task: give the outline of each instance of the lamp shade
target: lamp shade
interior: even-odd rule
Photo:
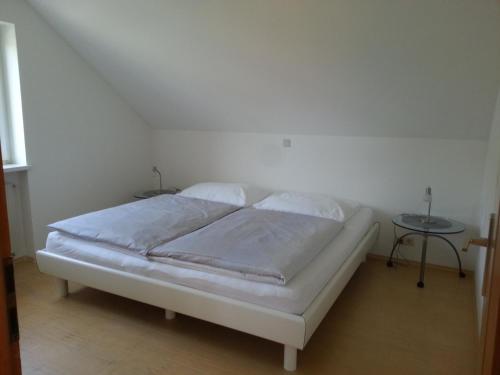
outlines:
[[[432,202],[432,195],[431,188],[430,186],[426,188],[424,196],[424,201],[427,202]]]

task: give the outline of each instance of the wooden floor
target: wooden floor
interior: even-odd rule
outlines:
[[[16,265],[16,276],[21,334],[21,352],[24,374],[71,375],[117,374],[124,375],[163,374],[282,374],[282,346],[265,340],[181,315],[175,321],[165,321],[161,309],[86,288],[71,294],[67,299],[56,300],[52,278],[39,273],[34,264],[25,262]],[[416,288],[418,269],[414,266],[401,266],[396,269],[388,269],[382,261],[371,260],[362,265],[314,335],[304,351],[299,352],[297,374],[385,374],[466,375],[474,373],[476,360],[476,341],[472,276],[460,280],[455,273],[434,269],[428,269],[425,290]]]

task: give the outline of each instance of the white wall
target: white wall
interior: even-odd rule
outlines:
[[[109,85],[24,1],[14,0],[1,0],[0,5],[0,20],[13,23],[16,27],[28,161],[33,166],[28,175],[35,248],[43,247],[47,232],[45,226],[52,221],[87,211],[105,207],[129,200],[133,191],[150,187],[151,179],[150,131],[144,121],[128,107]]]
[[[495,113],[488,145],[485,165],[480,206],[480,231],[482,237],[488,237],[489,221],[490,213],[495,213],[498,207],[498,199],[500,196],[500,94],[499,94]],[[475,270],[476,284],[476,297],[478,322],[480,327],[482,313],[483,299],[481,295],[485,264],[486,253],[484,248],[479,251]]]
[[[434,194],[433,213],[448,216],[464,222],[473,230],[477,229],[477,217],[486,142],[473,140],[436,140],[420,138],[377,138],[298,135],[288,136],[268,134],[164,130],[154,130],[153,135],[153,160],[165,174],[166,184],[182,187],[201,181],[243,181],[255,183],[271,188],[330,193],[342,197],[355,199],[373,208],[382,226],[380,241],[374,249],[375,253],[388,255],[392,240],[392,226],[389,219],[394,215],[403,212],[424,212],[426,207],[422,199],[425,187],[431,184]],[[429,262],[456,267],[456,262],[453,253],[433,241],[433,249],[429,254]],[[475,253],[461,254],[467,269],[473,269],[475,262]],[[420,248],[416,247],[403,250],[408,258],[417,259],[420,255]],[[289,137],[292,141],[292,148],[282,148],[282,137]],[[455,242],[460,249],[466,236],[453,236]]]

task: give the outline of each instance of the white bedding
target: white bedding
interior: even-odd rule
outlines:
[[[182,262],[173,260],[170,264],[166,264],[152,261],[127,249],[102,243],[98,243],[74,238],[56,231],[49,234],[47,241],[46,251],[95,264],[178,284],[271,308],[293,314],[302,314],[314,298],[348,257],[359,241],[373,223],[373,212],[367,208],[362,208],[351,218],[346,222],[344,228],[324,250],[303,270],[298,274],[287,284],[282,286],[234,278],[228,275],[209,272],[182,267]]]
[[[185,197],[223,203],[240,207],[248,207],[257,202],[260,201],[270,194],[270,191],[252,185],[241,183],[225,183],[207,182],[193,185],[183,190],[179,193],[177,195]]]
[[[148,258],[161,262],[169,259],[173,259],[190,263],[190,268],[204,270],[208,266],[218,271],[223,270],[231,272],[237,277],[248,280],[284,285],[309,264],[333,239],[342,229],[344,225],[338,221],[306,215],[251,208],[244,208],[226,216],[204,227],[154,248],[147,253]]]
[[[284,191],[273,193],[266,198],[252,205],[257,209],[261,209],[307,215],[334,220],[342,223],[346,221],[355,214],[360,207],[359,203],[355,201],[344,199],[339,199],[329,195],[313,193]]]
[[[86,240],[100,242],[122,247],[146,255],[147,251],[157,246],[194,231],[207,225],[238,209],[237,206],[206,200],[182,197],[177,195],[162,194],[158,196],[121,205],[77,216],[50,224],[49,228]]]

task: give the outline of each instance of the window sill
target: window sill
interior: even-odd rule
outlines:
[[[18,164],[5,164],[7,165],[3,165],[3,169],[4,173],[12,173],[17,172],[28,171],[31,167],[30,165]]]

